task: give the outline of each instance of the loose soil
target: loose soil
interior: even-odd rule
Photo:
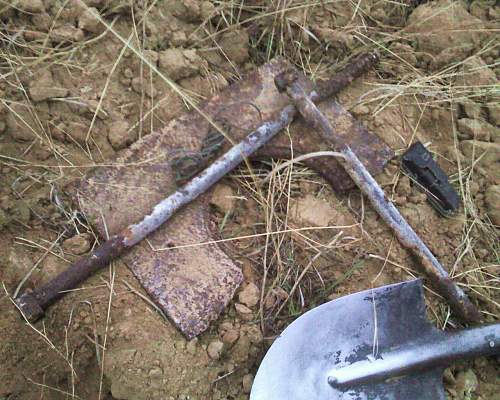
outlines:
[[[417,266],[357,190],[337,194],[318,176],[298,163],[268,175],[282,161],[270,160],[238,169],[213,191],[213,215],[224,238],[253,237],[231,241],[230,255],[240,264],[246,281],[220,319],[198,338],[188,341],[157,311],[126,266],[118,260],[50,308],[44,320],[31,326],[21,319],[11,299],[21,281],[23,291],[41,285],[91,249],[98,239],[69,196],[70,184],[100,164],[110,164],[121,151],[187,110],[186,96],[199,103],[274,56],[284,56],[314,79],[330,77],[355,54],[376,49],[382,57],[378,66],[339,95],[340,102],[400,155],[415,139],[427,144],[463,199],[458,215],[444,220],[431,207],[423,195],[400,170],[397,158],[376,178],[414,228],[481,310],[486,323],[500,319],[498,228],[500,224],[500,123],[498,77],[500,7],[493,1],[329,1],[254,1],[230,2],[186,0],[151,1],[93,0],[13,0],[1,3],[0,124],[0,399],[244,400],[248,395],[257,366],[276,335],[303,312],[328,300],[356,291],[417,277]],[[498,358],[482,358],[454,365],[445,372],[444,383],[450,399],[497,399],[500,388]],[[430,289],[426,291],[430,317],[441,329],[460,327],[459,321]]]

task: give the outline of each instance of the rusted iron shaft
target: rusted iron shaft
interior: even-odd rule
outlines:
[[[360,55],[352,61],[343,69],[334,75],[332,78],[325,81],[318,81],[315,90],[309,96],[314,103],[320,102],[327,98],[334,96],[340,92],[343,89],[349,85],[357,78],[364,74],[379,62],[379,56],[377,52],[368,52]]]
[[[324,140],[328,142],[339,152],[344,156],[338,159],[342,166],[360,189],[368,198],[373,207],[386,223],[390,226],[400,243],[409,250],[419,261],[424,271],[440,295],[446,299],[454,311],[466,322],[476,322],[480,320],[479,312],[466,295],[452,280],[446,270],[439,262],[394,205],[387,198],[384,192],[349,146],[344,143],[339,143],[338,138],[328,120],[316,106],[297,80],[293,71],[289,71],[276,78],[276,83],[279,90],[285,90],[304,119],[317,130]]]
[[[275,121],[266,122],[210,165],[202,172],[181,188],[156,205],[150,214],[141,221],[128,227],[123,231],[113,236],[94,250],[87,256],[80,259],[46,284],[34,290],[23,294],[15,300],[17,305],[25,317],[30,321],[35,321],[42,317],[46,308],[62,297],[65,293],[73,289],[97,271],[138,243],[168,220],[175,212],[205,192],[246,158],[254,153],[283,129],[290,124],[297,113],[296,108],[291,105],[284,108]],[[337,93],[355,79],[372,67],[378,60],[378,56],[374,52],[358,57],[343,70],[329,81],[323,82],[321,91],[314,91],[308,95],[316,101],[320,101],[330,95]]]
[[[246,158],[261,147],[291,122],[296,112],[294,106],[288,106],[281,111],[278,120],[265,123],[249,135],[241,142],[234,146],[201,173],[181,188],[163,200],[154,207],[151,213],[140,222],[130,226],[118,234],[112,237],[94,250],[87,256],[79,260],[46,284],[30,292],[25,293],[16,299],[16,303],[26,318],[30,321],[35,321],[43,316],[45,309],[61,297],[100,269],[132,247],[158,228],[183,206],[189,203],[205,192]]]

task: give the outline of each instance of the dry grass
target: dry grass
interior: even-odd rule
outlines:
[[[109,9],[100,17],[106,31],[83,41],[52,45],[50,38],[58,20],[62,17],[69,2],[63,2],[52,20],[50,29],[34,41],[25,40],[25,33],[32,28],[0,24],[0,82],[2,86],[1,105],[21,118],[33,135],[33,140],[12,152],[0,150],[0,164],[33,185],[49,188],[49,192],[98,165],[133,168],[134,164],[109,163],[97,137],[95,126],[108,101],[113,84],[119,79],[119,71],[129,54],[140,63],[141,89],[138,116],[130,130],[136,131],[139,138],[154,130],[155,115],[168,99],[148,95],[156,77],[186,104],[186,108],[198,110],[199,97],[185,90],[158,69],[147,56],[146,32],[149,18],[157,12],[159,1],[144,1],[142,14],[116,15]],[[486,41],[467,58],[432,72],[414,65],[391,47],[394,42],[410,43],[415,35],[380,23],[357,1],[344,2],[349,21],[339,30],[351,36],[353,42],[341,50],[338,43],[325,41],[314,29],[313,15],[320,10],[335,26],[336,1],[323,0],[313,1],[274,0],[266,2],[229,1],[213,1],[219,14],[212,22],[205,20],[192,34],[191,47],[206,51],[220,50],[226,61],[226,70],[210,69],[204,73],[213,79],[220,75],[233,79],[241,77],[241,68],[231,61],[220,44],[225,33],[244,27],[257,33],[250,35],[252,64],[260,64],[277,56],[285,57],[313,79],[325,78],[341,67],[354,55],[367,50],[378,50],[383,60],[375,78],[370,78],[367,92],[353,100],[349,106],[370,106],[372,120],[379,118],[389,111],[406,107],[416,110],[417,117],[403,121],[412,134],[400,137],[399,155],[423,132],[422,123],[434,109],[452,110],[465,100],[494,102],[499,100],[499,85],[466,85],[467,78],[478,71],[463,72],[463,67],[472,56],[484,56],[498,50],[498,42]],[[308,188],[317,196],[333,200],[333,195],[321,179],[300,164],[302,157],[294,162],[276,161],[244,166],[227,179],[238,190],[239,205],[247,203],[255,206],[253,226],[241,226],[239,212],[224,216],[221,224],[222,240],[236,242],[242,257],[250,260],[258,274],[261,291],[259,319],[263,331],[270,334],[307,309],[343,292],[342,286],[362,290],[355,281],[368,273],[364,258],[359,257],[354,247],[367,254],[366,259],[378,262],[378,272],[367,279],[376,285],[377,278],[396,267],[402,271],[399,277],[415,277],[417,272],[397,250],[396,242],[386,250],[365,225],[367,217],[364,202],[352,201],[352,209],[357,221],[355,225],[334,225],[320,228],[299,226],[290,217],[291,203]],[[497,229],[488,219],[483,206],[478,206],[471,186],[481,177],[478,153],[466,160],[461,157],[454,120],[448,130],[453,133],[454,158],[440,153],[440,143],[428,143],[439,159],[451,162],[452,180],[462,199],[461,216],[463,220],[460,244],[453,252],[453,263],[448,266],[451,274],[479,305],[483,314],[490,319],[498,318],[500,305],[499,248]],[[98,67],[105,70],[107,77],[97,96],[98,100],[83,143],[59,144],[52,136],[53,121],[43,120],[42,111],[31,101],[26,83],[39,68],[63,67],[75,78],[86,71],[99,72],[81,56],[109,38],[118,40],[121,46],[112,63]],[[112,265],[105,286],[109,293],[107,304],[91,305],[93,320],[93,341],[100,372],[98,399],[105,398],[104,369],[115,291],[115,271]],[[53,387],[42,382],[31,381],[32,385],[43,388],[40,398],[51,398],[49,393],[58,392],[66,398],[77,399],[77,372],[73,368],[74,351],[69,346],[70,318],[63,347],[55,345],[44,330],[26,322],[40,338],[39,346],[48,346],[69,365],[69,389]],[[14,292],[14,297],[48,254],[67,260],[60,247],[62,231],[57,231],[48,238],[33,239],[30,235],[18,234],[14,241],[36,252],[38,259]],[[56,223],[73,226],[75,231],[91,229],[78,221],[77,211],[60,200],[58,204]],[[436,295],[430,302],[432,316],[442,328],[453,322],[447,305],[435,301]],[[32,157],[33,148],[45,148],[51,155],[47,162]],[[29,199],[31,185],[15,192],[19,199]],[[360,228],[361,238],[345,237],[344,230]],[[406,3],[392,1],[395,14],[404,13]],[[58,99],[63,103],[85,104],[83,98]],[[391,196],[395,195],[401,174],[393,176]],[[124,35],[120,20],[131,21],[131,29]],[[340,264],[342,274],[323,276]],[[19,115],[16,106],[23,104],[29,118]],[[205,116],[220,133],[227,135],[216,122]],[[97,318],[93,307],[100,307],[104,317]],[[340,200],[351,207],[351,197],[345,196]],[[187,243],[178,247],[199,246],[208,243]],[[10,5],[0,4],[0,14]],[[14,91],[22,95],[12,97],[7,94]],[[498,68],[498,62],[483,67]],[[272,298],[276,300],[270,307],[266,306]],[[29,231],[30,227],[25,225],[20,231]]]

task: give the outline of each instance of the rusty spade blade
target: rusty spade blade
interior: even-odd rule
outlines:
[[[213,127],[204,117],[209,117],[218,124],[228,126],[226,133],[233,143],[247,142],[248,147],[252,147],[250,131],[257,132],[259,127],[272,125],[278,127],[273,134],[285,127],[296,112],[285,95],[278,93],[274,84],[274,76],[290,66],[284,60],[274,60],[260,68],[200,106],[203,115],[194,110],[170,122],[158,132],[148,135],[121,154],[112,167],[99,167],[76,184],[74,196],[80,208],[102,237],[111,237],[97,251],[104,257],[99,264],[90,266],[90,260],[85,259],[64,275],[35,290],[34,295],[24,294],[18,302],[27,317],[36,317],[51,303],[61,296],[60,291],[80,282],[115,257],[124,253],[124,247],[119,240],[122,233],[139,221],[151,219],[151,211],[171,193],[170,200],[189,186],[178,188],[172,161],[179,150],[196,153],[200,151]],[[242,273],[226,249],[213,242],[219,236],[210,218],[207,193],[197,198],[174,215],[164,225],[153,223],[154,229],[136,237],[143,237],[150,232],[147,243],[126,239],[126,252],[122,258],[149,294],[187,338],[191,338],[203,332],[212,320],[216,319],[231,299],[242,280]],[[351,141],[372,174],[380,172],[393,153],[383,142],[360,125],[345,111],[341,115],[325,101],[322,106],[325,113],[344,124],[346,140]],[[313,91],[313,84],[304,77],[299,79],[318,101],[339,91],[376,62],[376,57],[366,54],[333,78],[323,90]],[[291,129],[295,155],[320,150],[323,144],[304,124]],[[322,161],[316,167],[321,174],[338,189],[352,188],[352,182],[332,158]],[[261,150],[257,156],[287,158],[290,153],[290,140],[278,135]],[[204,191],[222,177],[220,171],[207,180],[211,166],[196,178],[204,176]],[[283,111],[290,120],[283,121]],[[251,156],[255,149],[244,153]]]
[[[442,381],[442,374],[445,367],[460,359],[500,354],[500,324],[485,325],[470,329],[448,333],[440,330],[427,321],[421,280],[414,280],[359,292],[326,303],[306,313],[293,322],[275,341],[266,355],[256,375],[249,400],[446,400]]]

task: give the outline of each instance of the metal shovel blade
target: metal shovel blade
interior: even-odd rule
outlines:
[[[306,313],[291,324],[274,343],[266,355],[256,375],[250,398],[252,400],[394,400],[440,400],[446,398],[442,384],[442,368],[427,369],[424,373],[415,373],[392,380],[347,387],[334,387],[327,382],[331,372],[363,360],[376,359],[378,355],[406,343],[410,344],[422,337],[439,335],[439,331],[430,324],[426,318],[422,285],[420,279],[364,291],[340,298],[322,305]]]

